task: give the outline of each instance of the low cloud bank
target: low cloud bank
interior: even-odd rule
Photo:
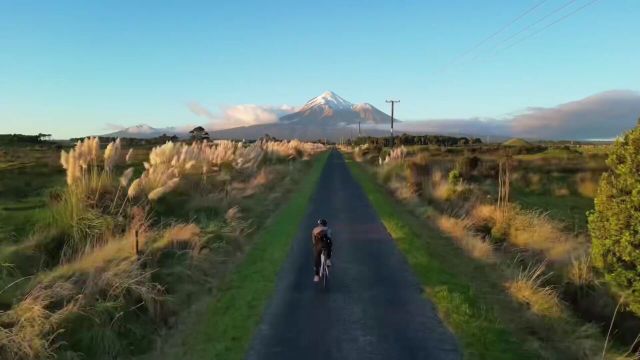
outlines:
[[[640,94],[633,91],[615,90],[600,93],[580,100],[566,103],[550,108],[532,107],[519,114],[505,119],[483,118],[451,119],[439,119],[416,121],[406,121],[397,124],[397,131],[424,132],[428,133],[459,134],[475,136],[499,136],[533,138],[557,140],[612,139],[635,126],[640,115]]]
[[[219,113],[213,113],[197,102],[188,103],[189,110],[196,115],[205,118],[208,122],[207,129],[216,130],[255,125],[273,123],[277,122],[280,117],[295,111],[294,107],[286,105],[276,106],[248,104],[236,105],[235,106],[223,107]]]
[[[626,90],[613,90],[600,93],[575,101],[548,108],[532,107],[503,119],[491,118],[432,119],[416,121],[404,121],[396,124],[396,133],[409,132],[477,136],[496,136],[559,140],[612,139],[635,126],[640,115],[640,93]],[[286,105],[277,106],[248,104],[224,107],[217,112],[212,112],[197,102],[187,104],[191,112],[207,121],[203,126],[210,130],[217,130],[256,125],[276,123],[281,116],[294,112],[296,108]],[[388,130],[388,125],[363,125],[364,129]]]

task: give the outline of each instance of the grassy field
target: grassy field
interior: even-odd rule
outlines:
[[[609,325],[620,297],[611,290],[591,263],[586,214],[592,207],[599,177],[605,169],[606,149],[585,149],[581,147],[532,145],[527,148],[493,145],[447,148],[429,146],[405,148],[382,149],[366,146],[342,148],[360,164],[355,168],[368,174],[359,176],[391,233],[396,232],[400,243],[426,229],[435,234],[447,234],[424,239],[425,248],[404,248],[411,263],[415,253],[433,252],[437,259],[464,259],[443,271],[436,268],[433,272],[443,278],[454,278],[448,273],[457,273],[457,282],[469,284],[472,296],[456,307],[469,307],[472,302],[488,312],[486,317],[520,340],[526,349],[543,358],[579,359],[601,357]],[[640,320],[628,311],[619,309],[608,344],[607,358],[619,358],[620,348],[631,346],[640,328]],[[471,335],[465,334],[474,322],[472,318],[455,325],[455,317],[442,310],[445,318],[474,352],[477,348]],[[443,309],[457,308],[440,299],[430,290],[436,305]],[[372,184],[367,187],[366,181],[379,183],[384,189],[384,197]],[[500,192],[508,195],[508,201],[498,202]],[[414,234],[402,230],[403,226],[413,228]],[[452,255],[453,248],[461,253]]]
[[[532,192],[516,188],[513,195],[515,200],[525,208],[534,210],[539,209],[548,213],[550,217],[566,224],[567,230],[577,232],[587,232],[587,212],[593,209],[594,205],[592,198],[576,195],[570,195],[559,197]]]
[[[52,146],[42,146],[0,147],[0,244],[8,242],[15,242],[29,233],[44,214],[42,210],[48,205],[49,191],[64,184],[64,172],[57,162],[59,150]]]
[[[206,143],[168,143],[153,148],[146,146],[124,149],[119,141],[103,144],[93,137],[61,152],[57,147],[13,147],[1,153],[7,165],[3,167],[1,184],[3,211],[9,215],[0,220],[3,229],[0,253],[0,357],[21,360],[56,358],[69,359],[85,358],[98,359],[126,358],[142,355],[154,349],[157,337],[177,324],[192,306],[212,292],[253,245],[253,232],[261,230],[288,192],[304,181],[315,154],[324,150],[322,145],[297,142],[265,142],[246,144],[230,142]],[[233,279],[225,283],[232,292]]]
[[[507,322],[499,321],[493,309],[499,304],[504,312],[512,305],[494,301],[481,294],[503,292],[499,284],[487,281],[491,276],[482,264],[471,261],[459,261],[454,265],[449,262],[464,255],[435,228],[420,222],[412,214],[402,207],[379,185],[361,165],[349,160],[348,165],[356,179],[361,185],[385,226],[395,241],[424,287],[426,295],[433,301],[446,324],[451,327],[463,346],[465,358],[474,359],[536,359],[538,354],[528,347],[524,338],[519,338]]]

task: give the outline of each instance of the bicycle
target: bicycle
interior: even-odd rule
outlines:
[[[320,277],[322,278],[323,286],[325,289],[328,287],[329,277],[329,266],[327,266],[326,261],[326,255],[327,249],[323,248],[321,256]]]

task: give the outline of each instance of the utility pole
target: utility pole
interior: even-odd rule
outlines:
[[[401,101],[399,100],[386,100],[386,103],[390,103],[391,105],[391,147],[395,146],[394,145],[394,136],[393,132],[394,116],[394,107],[395,103],[399,103]]]
[[[361,135],[361,122],[359,119],[358,126],[358,137],[362,136]]]

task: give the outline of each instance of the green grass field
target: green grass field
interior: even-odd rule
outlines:
[[[13,243],[31,232],[36,223],[40,221],[43,214],[43,210],[48,204],[48,191],[57,187],[64,185],[64,172],[57,162],[58,150],[51,146],[9,147],[0,147],[0,246],[8,242]]]
[[[587,231],[587,212],[593,209],[594,204],[593,199],[584,197],[579,195],[571,195],[560,197],[554,196],[549,194],[524,191],[520,189],[515,189],[513,196],[514,200],[527,209],[538,209],[547,212],[551,218],[565,223],[568,231],[577,232],[583,232]]]

